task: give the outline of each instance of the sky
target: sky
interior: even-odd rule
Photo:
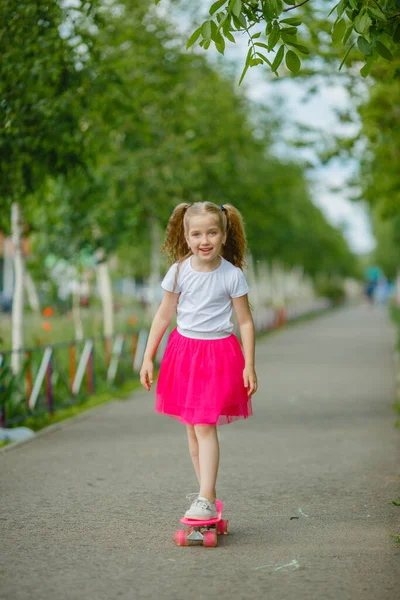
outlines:
[[[283,137],[289,137],[295,131],[297,123],[317,128],[327,139],[335,133],[349,126],[340,124],[334,109],[344,109],[350,105],[345,87],[338,85],[331,87],[324,85],[306,102],[302,101],[306,89],[303,81],[284,77],[278,82],[270,82],[271,75],[266,72],[266,66],[259,66],[248,70],[241,88],[247,97],[261,103],[270,101],[278,93],[282,101],[280,112],[283,116]],[[349,200],[345,188],[339,193],[333,193],[331,189],[343,184],[356,167],[356,163],[335,160],[325,167],[319,166],[314,150],[306,148],[300,151],[292,147],[283,139],[277,146],[276,150],[286,155],[291,152],[301,156],[316,166],[307,171],[313,201],[323,212],[328,220],[335,226],[340,226],[352,250],[357,253],[371,252],[375,244],[366,208],[363,204]],[[243,68],[248,45],[238,39],[236,44],[227,44],[223,61],[233,65],[237,81]],[[163,0],[159,6],[161,11],[169,17],[172,15],[177,26],[187,39],[193,30],[193,25],[183,12],[171,10],[168,0]],[[211,62],[219,59],[218,53],[210,48],[205,54]],[[212,0],[200,0],[204,7],[203,16],[207,19],[207,10],[212,3]],[[196,15],[200,26],[202,15]]]

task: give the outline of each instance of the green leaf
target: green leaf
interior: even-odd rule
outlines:
[[[371,46],[367,40],[362,36],[359,36],[357,40],[357,44],[359,49],[364,55],[369,56],[371,53]]]
[[[200,35],[202,30],[200,26],[199,28],[194,31],[187,42],[186,49],[188,49],[196,42]]]
[[[265,62],[266,62],[271,68],[272,64],[266,56],[259,52],[256,52],[257,55]]]
[[[247,24],[245,16],[244,16],[242,12],[239,17],[235,17],[237,16],[233,15],[233,21],[237,30],[247,29]]]
[[[364,66],[360,69],[360,73],[364,79],[365,78],[366,78],[370,72],[372,65],[374,61],[373,57],[369,57]]]
[[[243,70],[239,81],[238,86],[240,86],[247,71],[250,65],[250,63],[252,56],[252,48],[250,48],[247,54],[245,66]]]
[[[202,36],[207,40],[210,40],[211,38],[211,21],[207,20],[202,24],[201,29]]]
[[[223,39],[221,34],[218,29],[215,22],[213,21],[211,21],[211,39],[216,43],[221,43]]]
[[[216,15],[219,25],[218,24],[218,29],[220,29],[224,24],[227,20],[229,16],[229,13],[225,12],[226,13],[220,12],[216,14]]]
[[[346,3],[345,0],[341,0],[337,6],[337,16],[339,19],[342,15],[346,7]]]
[[[227,37],[227,34],[231,32],[231,16],[229,13],[225,13],[227,14],[227,18],[224,21],[222,25],[222,29],[225,36]]]
[[[301,63],[300,59],[296,53],[291,50],[289,50],[286,54],[285,60],[288,68],[292,73],[296,73],[300,70],[301,64]]]
[[[240,0],[234,0],[232,3],[232,10],[233,14],[238,18],[242,11],[242,1]]]
[[[380,20],[386,20],[386,18],[385,14],[381,11],[374,7],[368,7],[368,12],[374,16],[376,18]]]
[[[228,31],[224,31],[224,34],[227,39],[233,43],[236,43],[236,41],[233,35]]]
[[[297,33],[297,28],[295,27],[285,27],[281,29],[281,32],[286,34],[289,35],[296,35]]]
[[[210,47],[211,41],[212,40],[205,40],[204,46],[203,46],[206,50]]]
[[[279,67],[283,59],[284,55],[284,47],[285,46],[281,45],[278,50],[275,57],[271,67],[273,71],[276,71]]]
[[[310,55],[310,51],[306,46],[293,42],[288,42],[286,43],[292,46],[304,54],[308,55],[309,53]]]
[[[362,10],[356,19],[355,18],[354,25],[354,29],[359,33],[364,36],[366,32],[367,33],[372,22],[367,12],[363,12]]]
[[[343,45],[347,45],[346,44],[354,28],[353,25],[350,25],[347,29],[343,39],[342,42]]]
[[[249,67],[249,65],[246,65],[243,70],[238,84],[240,86],[247,71]]]
[[[280,23],[285,23],[296,27],[302,24],[302,19],[297,17],[290,17],[292,18],[288,18],[280,20]]]
[[[394,43],[399,43],[400,41],[400,24],[399,24],[396,29],[393,35],[393,39]]]
[[[356,10],[358,7],[357,0],[349,0],[351,7]]]
[[[298,41],[296,35],[289,35],[282,32],[281,35],[281,36],[282,41],[289,45],[292,41],[296,43]]]
[[[262,4],[262,9],[264,18],[268,21],[272,20],[276,17],[277,9],[277,4],[275,0],[264,0]]]
[[[253,41],[255,39],[257,39],[261,36],[261,32],[259,32],[255,34],[252,36]]]
[[[339,6],[340,2],[336,4],[331,10],[328,15],[328,17],[333,13],[338,6]]]
[[[375,43],[375,47],[378,53],[385,59],[389,61],[393,61],[393,57],[391,52],[382,42],[378,41]]]
[[[212,15],[220,8],[225,4],[227,0],[218,0],[212,4],[209,10],[210,15]]]
[[[253,67],[263,63],[263,60],[259,58],[252,58],[250,62],[250,66]]]
[[[274,29],[270,35],[268,39],[268,50],[272,50],[274,48],[280,37],[280,33],[279,29]]]
[[[349,48],[346,53],[340,65],[338,70],[340,71],[342,68],[350,52],[354,46],[355,45],[355,41]]]
[[[247,22],[245,17],[243,13],[241,13],[238,18],[242,25],[242,27],[246,28],[247,26]]]
[[[225,46],[225,41],[223,37],[221,35],[221,41],[215,43],[216,48],[219,53],[224,54]]]
[[[255,46],[263,47],[264,48],[268,50],[269,50],[269,49],[268,45],[262,42],[255,42]]]
[[[339,42],[343,37],[346,31],[346,23],[344,19],[340,19],[340,20],[336,22],[333,28],[332,35],[332,41],[335,43]]]

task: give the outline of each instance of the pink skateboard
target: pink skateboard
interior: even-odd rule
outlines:
[[[191,542],[202,542],[203,546],[208,547],[217,547],[217,535],[220,534],[227,535],[229,522],[222,519],[222,513],[223,505],[221,501],[216,500],[216,508],[218,513],[218,517],[210,520],[196,520],[184,518],[179,519],[181,523],[187,526],[187,529],[176,530],[174,538],[177,546],[189,546]]]

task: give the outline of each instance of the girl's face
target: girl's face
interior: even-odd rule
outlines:
[[[218,221],[212,214],[207,213],[205,214],[190,217],[185,237],[189,247],[195,257],[204,263],[209,263],[213,264],[216,260],[221,252],[222,246],[226,240],[226,235],[224,235],[219,226]]]

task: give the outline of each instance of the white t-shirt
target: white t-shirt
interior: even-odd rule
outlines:
[[[234,326],[231,320],[232,310],[232,299],[248,294],[248,286],[242,270],[223,258],[219,267],[211,272],[201,272],[194,270],[191,264],[191,256],[179,264],[179,271],[176,284],[174,289],[175,278],[178,262],[171,266],[161,284],[165,291],[180,293],[177,310],[177,322],[178,330],[182,333],[193,332],[193,337],[206,338],[208,333],[212,337],[226,337],[232,333]]]

